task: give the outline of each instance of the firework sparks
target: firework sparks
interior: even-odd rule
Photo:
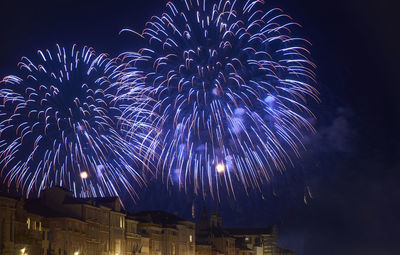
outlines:
[[[291,154],[299,156],[303,146],[301,141],[304,132],[315,132],[310,121],[314,116],[307,106],[308,98],[318,101],[318,92],[313,86],[315,82],[315,66],[310,59],[309,41],[296,36],[294,30],[300,26],[278,8],[263,12],[263,1],[255,0],[242,1],[185,0],[167,3],[165,12],[160,16],[153,16],[139,36],[147,40],[147,46],[136,53],[125,53],[124,57],[131,66],[131,70],[126,72],[125,77],[131,87],[141,84],[152,89],[151,95],[156,102],[153,106],[154,111],[162,116],[158,124],[163,129],[164,143],[158,167],[169,183],[176,183],[186,188],[190,182],[196,193],[210,191],[213,197],[218,187],[223,186],[234,195],[235,188],[239,182],[246,190],[250,187],[257,188],[264,182],[270,180],[276,171],[282,172],[287,164],[291,164]]]
[[[125,121],[120,117],[125,102],[114,100],[119,92],[117,83],[119,73],[116,61],[108,59],[105,54],[96,55],[92,48],[86,47],[78,49],[75,44],[70,50],[57,45],[55,51],[38,51],[37,58],[33,60],[23,57],[19,64],[21,76],[6,76],[1,82],[0,97],[1,101],[0,128],[0,164],[2,181],[25,192],[27,197],[33,191],[39,195],[41,190],[53,186],[63,186],[73,191],[75,195],[83,197],[128,194],[134,197],[136,185],[141,186],[143,182],[141,171],[147,168],[146,155],[152,155],[154,142],[152,138],[152,126],[145,122],[144,111],[140,111],[141,102],[138,98],[135,103],[129,103],[137,107],[131,110],[129,130],[125,130]]]

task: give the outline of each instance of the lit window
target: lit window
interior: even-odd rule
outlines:
[[[41,231],[42,231],[42,223],[40,221],[39,224],[38,230]]]
[[[29,230],[31,226],[30,222],[31,224],[30,218],[28,217],[26,222],[27,224],[27,229]]]
[[[193,242],[193,236],[191,234],[189,237],[189,241],[192,242]]]
[[[120,228],[123,228],[123,218],[121,215],[120,220]]]
[[[32,226],[33,230],[36,230],[36,221],[33,221],[33,225]]]

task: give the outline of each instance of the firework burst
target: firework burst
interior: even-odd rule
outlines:
[[[303,134],[314,130],[310,120],[315,118],[307,106],[307,99],[318,100],[318,91],[312,86],[315,82],[315,66],[310,59],[309,42],[295,35],[298,24],[279,9],[263,10],[262,0],[232,1],[185,0],[168,2],[166,11],[160,16],[154,16],[147,23],[142,33],[135,33],[148,41],[147,46],[136,53],[123,53],[125,58],[132,68],[125,73],[125,85],[133,87],[140,85],[151,88],[151,96],[158,102],[153,105],[153,110],[161,115],[159,125],[163,130],[164,143],[158,168],[162,170],[162,177],[172,184],[176,183],[186,189],[191,185],[196,193],[209,191],[214,197],[223,186],[232,195],[239,182],[246,190],[250,187],[259,188],[261,183],[269,181],[276,172],[282,172],[288,164],[292,164],[291,155],[299,156],[301,152]]]
[[[125,121],[120,116],[126,102],[114,100],[120,92],[118,84],[119,66],[116,60],[109,60],[105,54],[96,55],[93,49],[85,46],[79,49],[75,45],[69,49],[57,46],[55,51],[39,50],[35,61],[24,57],[19,64],[21,74],[17,76],[7,76],[1,81],[0,98],[1,102],[0,127],[0,162],[1,176],[4,182],[27,194],[35,192],[39,195],[41,190],[53,186],[63,186],[73,191],[75,195],[81,197],[129,194],[135,196],[135,186],[144,184],[140,172],[148,167],[147,155],[153,155],[154,147],[151,125],[146,122],[147,110],[141,108],[144,104],[137,98],[129,103],[132,107],[130,118],[129,129],[125,130]]]

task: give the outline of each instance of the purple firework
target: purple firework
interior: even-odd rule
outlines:
[[[313,86],[315,82],[315,66],[310,59],[309,42],[297,36],[295,30],[300,26],[278,8],[264,11],[261,0],[234,1],[226,0],[179,0],[167,3],[167,9],[161,16],[154,16],[146,23],[145,28],[139,35],[147,41],[147,46],[134,53],[125,53],[124,57],[131,66],[123,75],[127,87],[143,86],[150,89],[150,96],[157,102],[153,104],[153,111],[161,115],[158,126],[163,129],[163,147],[158,165],[162,175],[169,183],[177,183],[186,189],[191,185],[196,193],[210,193],[213,197],[223,187],[233,194],[239,183],[247,190],[250,186],[257,189],[264,181],[269,181],[276,171],[282,172],[287,164],[291,164],[291,155],[300,156],[303,134],[314,130],[310,121],[315,118],[307,106],[307,99],[318,100],[318,92]]]
[[[133,109],[130,118],[129,129],[125,129],[125,121],[120,117],[124,107],[125,101],[114,101],[120,92],[118,84],[119,66],[104,54],[96,55],[93,49],[88,47],[78,48],[74,45],[70,50],[57,45],[56,50],[37,51],[37,57],[33,60],[23,57],[19,64],[20,76],[7,76],[1,81],[0,96],[0,168],[2,181],[28,195],[33,192],[39,195],[41,190],[53,186],[63,186],[73,191],[76,196],[86,197],[91,196],[120,195],[126,194],[135,195],[135,186],[144,184],[141,171],[148,167],[147,156],[153,154],[155,142],[152,138],[153,127],[146,120],[148,111],[140,108],[143,104],[138,97],[130,105],[137,110],[135,115]]]

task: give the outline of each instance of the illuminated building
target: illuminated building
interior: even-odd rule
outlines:
[[[121,207],[120,201],[117,197],[91,198],[75,198],[70,191],[60,187],[54,187],[43,191],[39,199],[24,199],[0,193],[0,254],[7,255],[118,255],[195,255],[195,223],[164,212],[145,212],[137,214],[127,214]]]
[[[150,242],[149,249],[150,247],[149,255],[195,255],[195,222],[185,220],[175,215],[160,211],[147,211],[129,215],[137,220],[138,220],[138,233],[149,238]]]
[[[154,255],[291,255],[293,252],[276,247],[277,232],[275,228],[254,229],[223,229],[222,224],[222,219],[218,213],[211,213],[209,217],[204,210],[198,223],[183,219],[173,214],[161,211],[149,211],[137,213],[128,213],[123,210],[120,200],[116,197],[80,198],[73,197],[72,192],[60,187],[53,187],[42,192],[38,199],[25,199],[4,194],[0,194],[0,255],[7,255]]]

